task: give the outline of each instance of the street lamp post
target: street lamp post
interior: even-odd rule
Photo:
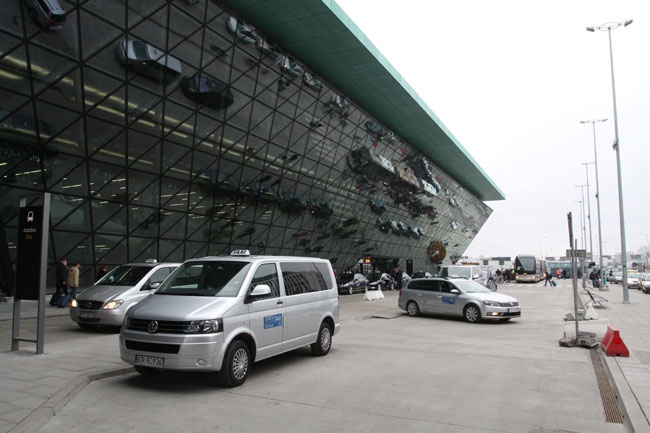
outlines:
[[[594,153],[594,160],[596,183],[596,200],[597,206],[598,228],[599,260],[600,278],[603,285],[605,281],[604,277],[603,260],[603,249],[600,206],[599,186],[598,165],[595,124],[598,123],[607,121],[607,118],[602,119],[584,120],[579,122],[584,124],[591,123],[593,131]]]
[[[582,200],[575,202],[580,204],[581,225],[581,229],[582,235],[581,244],[583,252],[586,250],[585,243],[586,232],[585,228],[584,211],[584,188],[583,190],[584,185],[576,185],[576,187],[581,187],[582,191]],[[581,269],[582,275],[583,289],[586,285],[586,276],[585,257],[583,257],[582,262]]]
[[[595,163],[593,162],[589,162],[585,163],[580,163],[585,165],[586,175],[587,200],[587,218],[589,226],[589,247],[592,261],[594,260],[593,243],[592,229],[591,218],[590,195],[588,169],[588,165]]]
[[[621,27],[625,27],[631,24],[634,20],[630,19],[625,21],[606,23],[596,27],[587,27],[586,30],[593,33],[596,30],[608,32],[610,59],[611,78],[613,101],[614,129],[615,129],[614,148],[616,153],[618,185],[619,205],[620,233],[621,239],[622,269],[623,303],[629,303],[629,291],[627,281],[627,256],[625,236],[624,213],[620,153],[620,147],[618,129],[615,85],[614,72],[614,68],[611,31]]]
[[[540,253],[540,257],[544,257],[543,251],[542,248],[542,240],[547,238],[547,236],[541,236],[539,240],[540,247],[539,248]]]

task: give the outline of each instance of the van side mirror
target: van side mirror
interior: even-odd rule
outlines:
[[[458,289],[453,289],[449,292],[453,294],[458,294],[460,293]]]
[[[259,284],[254,287],[250,294],[250,296],[254,298],[259,297],[266,296],[271,294],[271,289],[269,285],[263,284]]]
[[[144,286],[143,290],[153,290],[157,289],[160,285],[162,283],[156,282],[152,282],[145,286]]]

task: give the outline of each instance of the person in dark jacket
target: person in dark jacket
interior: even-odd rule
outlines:
[[[54,306],[58,298],[63,295],[68,296],[68,291],[67,284],[68,276],[67,259],[61,259],[57,264],[55,274],[56,286],[56,290],[50,301],[50,305]]]
[[[99,280],[105,276],[108,273],[107,268],[106,266],[101,266],[97,274],[97,280]]]
[[[545,281],[544,287],[545,286],[547,285],[547,282],[549,286],[552,286],[552,274],[551,272],[546,272]]]

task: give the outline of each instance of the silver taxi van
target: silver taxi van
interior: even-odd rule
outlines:
[[[125,317],[120,334],[120,357],[142,374],[155,374],[164,370],[213,371],[219,383],[229,387],[239,386],[245,382],[253,362],[309,345],[313,354],[323,356],[330,351],[333,337],[340,329],[338,292],[331,264],[328,260],[304,257],[252,256],[248,250],[238,250],[227,256],[197,258],[186,261],[163,283],[155,293],[132,308]]]
[[[100,327],[121,327],[126,311],[145,298],[151,295],[170,274],[178,267],[181,263],[160,263],[155,259],[148,259],[143,263],[130,263],[118,266],[91,286],[82,291],[72,302],[69,314],[71,319],[82,329],[90,329]]]

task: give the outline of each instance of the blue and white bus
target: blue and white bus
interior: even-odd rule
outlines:
[[[554,277],[565,278],[571,278],[572,273],[571,272],[571,260],[560,260],[558,261],[548,261],[548,266],[551,273]],[[558,270],[560,271],[558,276]]]
[[[515,265],[516,281],[517,283],[524,282],[529,282],[536,283],[544,279],[548,270],[547,261],[543,258],[528,254],[521,254],[516,256],[514,264]]]

